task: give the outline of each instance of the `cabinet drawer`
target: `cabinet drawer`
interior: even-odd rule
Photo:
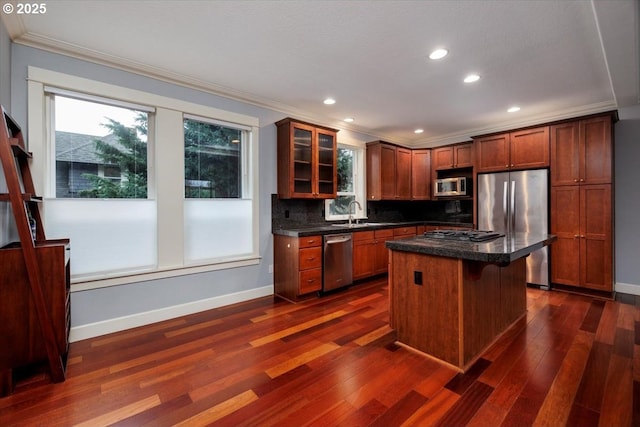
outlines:
[[[394,233],[392,229],[385,229],[383,230],[375,230],[375,239],[379,240],[390,239],[393,237],[393,233]]]
[[[393,235],[395,236],[416,234],[416,227],[414,226],[407,226],[409,227],[405,227],[395,228],[393,231]]]
[[[361,231],[359,232],[354,232],[352,235],[352,239],[355,243],[355,241],[374,240],[374,231]]]
[[[320,291],[322,287],[322,275],[321,268],[315,268],[299,272],[299,294],[303,294],[316,291]]]
[[[309,236],[305,237],[300,237],[299,240],[299,248],[306,248],[318,246],[321,247],[322,245],[322,237],[320,236]]]
[[[310,248],[300,249],[299,254],[299,270],[305,270],[315,268],[321,268],[322,260],[322,247],[314,247]]]

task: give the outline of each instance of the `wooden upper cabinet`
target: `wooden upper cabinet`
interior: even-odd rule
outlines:
[[[610,115],[588,119],[551,126],[551,185],[600,184],[607,184],[612,182],[612,121]]]
[[[490,172],[507,170],[544,168],[549,166],[549,126],[478,138],[474,141],[476,154],[476,162],[477,172]]]
[[[411,199],[411,150],[380,141],[375,141],[367,144],[366,154],[367,164],[367,200],[407,200]]]
[[[470,143],[465,143],[435,148],[432,151],[431,158],[433,170],[439,170],[457,168],[473,167],[473,145]]]
[[[335,198],[337,194],[337,130],[295,120],[290,118],[286,118],[276,123],[278,131],[278,197],[283,198],[311,198],[326,199]]]
[[[431,149],[416,149],[411,152],[412,157],[411,166],[411,189],[412,193],[411,198],[414,200],[431,200]]]
[[[412,154],[410,149],[400,147],[396,147],[396,188],[395,199],[406,200],[411,199],[412,193],[411,180],[412,182]]]

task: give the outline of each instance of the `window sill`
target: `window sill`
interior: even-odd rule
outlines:
[[[100,275],[72,278],[71,292],[76,292],[128,284],[145,281],[169,278],[192,274],[256,265],[260,263],[261,256],[250,256],[245,258],[222,261],[214,263],[192,265],[173,268],[157,269],[136,272],[118,273],[107,273]]]

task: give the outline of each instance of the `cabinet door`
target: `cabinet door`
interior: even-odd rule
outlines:
[[[431,154],[429,149],[418,149],[412,151],[411,168],[411,185],[412,199],[417,200],[431,200],[431,162],[430,160]]]
[[[519,169],[525,169],[544,168],[549,166],[549,127],[543,127],[539,128],[531,129],[510,133],[510,168]]]
[[[388,200],[395,199],[396,189],[396,149],[394,146],[386,145],[381,145],[380,159],[381,161],[381,200]]]
[[[396,179],[395,198],[401,200],[411,200],[411,175],[412,159],[411,150],[398,147],[396,149],[396,163],[395,167],[396,171]]]
[[[388,250],[386,247],[386,240],[393,240],[393,230],[389,229],[385,230],[377,230],[375,233],[374,256],[374,274],[380,274],[387,273],[389,260],[388,255]]]
[[[607,184],[612,182],[612,151],[611,128],[611,116],[606,116],[580,121],[580,132],[582,144],[580,154],[580,174],[579,179],[581,183],[588,184]]]
[[[484,172],[501,171],[509,168],[509,148],[510,134],[502,134],[478,139],[473,143],[476,145],[477,165],[477,172]]]
[[[445,147],[437,148],[432,150],[432,166],[433,170],[449,169],[454,167],[454,153],[453,149],[450,145],[449,147]]]
[[[565,186],[551,187],[551,233],[557,235],[557,240],[551,245],[551,278],[553,283],[575,286],[580,284],[580,245],[581,241],[580,234],[580,186],[575,185],[571,186]]]
[[[313,163],[315,159],[313,139],[314,133],[313,127],[301,124],[292,124],[292,137],[291,146],[293,163],[292,166],[292,192],[294,197],[314,197],[314,192],[313,180],[315,172]]]
[[[364,231],[353,233],[353,244],[352,267],[353,280],[356,280],[372,276],[374,272],[373,260],[374,256],[374,231]]]
[[[612,254],[611,185],[586,185],[580,186],[580,240],[581,244],[580,251],[580,257],[581,271],[580,284],[587,288],[606,291],[612,291]]]
[[[335,198],[337,194],[337,172],[336,163],[337,153],[336,134],[322,129],[316,129],[317,155],[317,168],[316,179],[314,183],[317,198]]]
[[[579,182],[580,173],[579,166],[579,155],[580,151],[579,132],[580,127],[578,122],[572,122],[551,126],[550,130],[551,160],[550,164],[551,186],[566,185],[574,185]]]
[[[470,167],[474,167],[473,144],[461,144],[453,147],[454,151],[454,167],[459,168]]]

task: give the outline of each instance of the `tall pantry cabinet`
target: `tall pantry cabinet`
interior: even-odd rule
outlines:
[[[613,176],[612,115],[605,115],[551,126],[551,162],[550,166],[551,182],[551,233],[557,235],[557,240],[551,247],[551,281],[555,284],[606,292],[613,292]]]

